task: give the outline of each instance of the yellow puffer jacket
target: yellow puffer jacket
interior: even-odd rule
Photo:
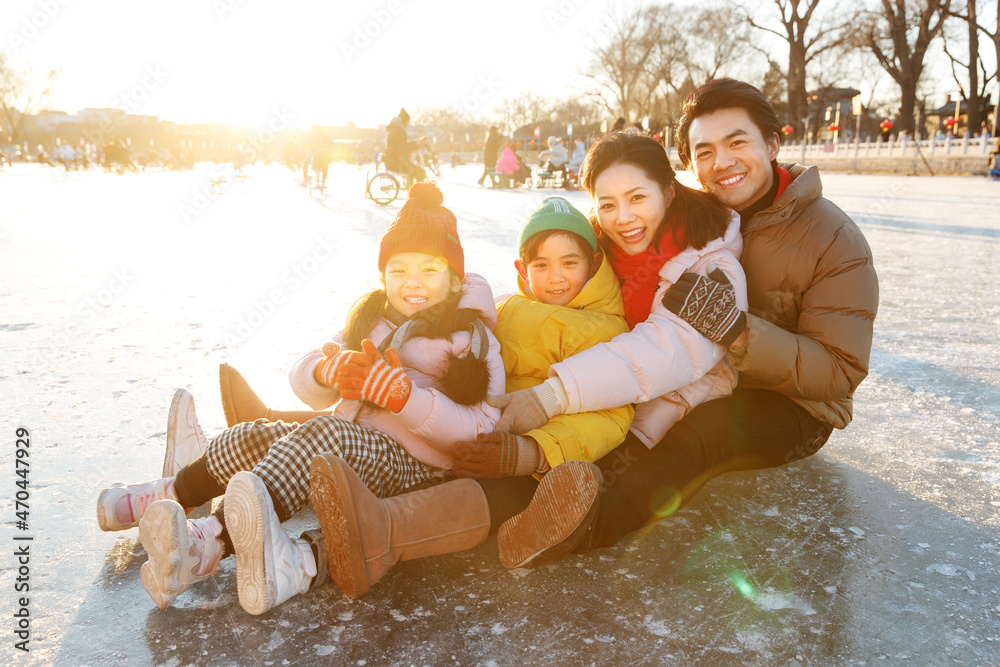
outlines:
[[[507,392],[533,387],[547,380],[549,366],[628,330],[620,289],[609,263],[605,261],[577,297],[567,306],[554,306],[537,302],[518,278],[520,294],[512,296],[498,306],[498,322],[494,332],[501,343],[501,352],[507,377]],[[542,427],[526,433],[539,443],[551,467],[570,460],[595,461],[609,452],[623,441],[634,415],[634,407],[630,405],[613,409],[557,416]]]
[[[739,386],[766,388],[788,396],[817,419],[844,429],[851,421],[853,392],[867,375],[879,294],[872,253],[863,235],[851,218],[823,196],[818,169],[801,165],[783,165],[794,179],[772,206],[749,219],[743,228],[744,248],[741,260],[747,276],[749,309],[747,346],[729,354],[739,373]]]

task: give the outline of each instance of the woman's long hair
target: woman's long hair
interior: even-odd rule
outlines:
[[[696,249],[701,249],[710,241],[724,235],[728,223],[729,213],[727,208],[712,196],[699,190],[690,189],[676,181],[675,174],[664,147],[652,138],[633,129],[627,129],[604,136],[591,146],[582,165],[580,176],[581,187],[593,197],[596,180],[603,171],[618,164],[627,164],[638,168],[651,180],[659,184],[665,193],[673,183],[675,196],[666,212],[665,218],[653,238],[653,248],[657,245],[661,237],[670,230],[678,239],[676,227],[683,220],[683,233],[688,243]],[[609,242],[602,236],[602,244]]]

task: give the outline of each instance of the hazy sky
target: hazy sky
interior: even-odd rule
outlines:
[[[72,112],[85,107],[118,107],[171,120],[265,124],[292,117],[294,125],[356,123],[365,127],[387,122],[401,107],[463,107],[479,116],[501,100],[528,89],[557,97],[578,89],[578,72],[587,60],[586,35],[595,33],[609,9],[606,0],[506,0],[489,4],[459,0],[357,0],[353,1],[177,0],[169,3],[146,0],[4,0],[0,20],[1,50],[40,73],[56,67],[60,70],[48,107]]]

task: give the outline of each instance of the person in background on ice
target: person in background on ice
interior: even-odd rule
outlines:
[[[564,145],[561,139],[551,135],[546,141],[547,149],[539,153],[539,160],[542,168],[553,174],[561,172],[565,177],[568,154]]]
[[[519,187],[524,185],[532,176],[530,167],[526,165],[517,150],[517,146],[511,143],[510,148],[514,156],[514,158],[518,168],[513,175],[513,181],[515,186]]]
[[[314,172],[320,178],[320,189],[325,188],[330,164],[333,145],[329,140],[321,140],[318,149],[311,155],[311,165]]]
[[[409,125],[410,117],[405,108],[401,108],[399,114],[394,117],[387,127],[386,149],[384,155],[384,162],[387,169],[404,173],[410,176],[417,181],[422,181],[426,179],[426,170],[422,167],[413,163],[410,159],[410,152],[417,147],[409,142],[406,129]]]
[[[289,376],[295,394],[315,409],[337,404],[333,415],[321,416],[300,424],[260,420],[231,427],[211,441],[190,449],[186,462],[175,461],[169,476],[140,484],[117,484],[101,492],[97,506],[98,520],[103,530],[122,530],[138,525],[140,539],[150,558],[139,571],[144,587],[159,607],[164,608],[191,585],[216,574],[221,558],[235,553],[239,599],[245,611],[258,615],[328,579],[322,534],[316,529],[293,539],[280,526],[308,500],[308,466],[315,455],[329,451],[348,461],[376,495],[391,495],[429,479],[434,470],[455,468],[455,445],[492,430],[500,413],[484,401],[488,393],[503,392],[505,382],[500,347],[490,328],[497,320],[490,285],[480,276],[466,272],[454,214],[442,206],[442,192],[432,183],[420,183],[411,188],[409,197],[383,237],[378,251],[383,287],[361,298],[352,310],[338,340],[308,354],[294,366]],[[459,515],[478,501],[479,490],[473,482],[453,489],[441,500],[449,511]],[[224,504],[209,518],[188,520],[184,511],[224,494]],[[489,526],[470,527],[476,534]],[[192,407],[189,418],[197,426]]]
[[[582,166],[587,150],[582,139],[579,136],[573,139],[573,151],[570,160],[566,163],[567,173],[567,178],[564,186],[568,189],[574,189],[578,180],[580,170]]]
[[[782,126],[769,102],[755,87],[732,79],[718,79],[694,91],[686,100],[676,138],[681,161],[691,168],[704,190],[739,214],[744,249],[741,261],[747,275],[749,309],[720,275],[684,275],[656,300],[700,333],[721,344],[741,380],[731,396],[698,405],[666,433],[645,441],[634,429],[619,449],[598,463],[605,470],[615,467],[601,489],[566,488],[559,499],[537,494],[527,511],[559,513],[566,504],[596,506],[572,531],[557,531],[541,524],[529,525],[510,537],[511,543],[543,560],[613,545],[629,533],[674,513],[694,496],[708,480],[724,472],[780,466],[812,455],[824,445],[834,428],[844,429],[852,419],[852,395],[867,374],[878,302],[878,282],[871,251],[857,224],[823,196],[818,169],[802,165],[777,163]],[[621,398],[610,396],[611,368],[595,377],[591,370],[599,346],[553,366],[545,384],[504,397],[506,409],[498,429],[519,434],[555,416],[619,403]],[[627,240],[642,223],[632,207],[616,208],[595,161],[584,167],[583,186],[593,195],[601,222]],[[637,359],[649,380],[664,373],[656,363],[643,363],[647,350],[623,345],[621,372]],[[734,324],[716,331],[705,326],[709,312]]]
[[[477,181],[478,185],[483,186],[485,180],[490,174],[494,172],[502,139],[502,135],[497,127],[491,126],[487,132],[485,137],[484,156],[484,170],[479,180]]]
[[[500,433],[482,434],[474,441],[459,444],[456,471],[460,479],[383,501],[371,492],[346,462],[333,454],[315,459],[312,465],[312,501],[328,543],[339,545],[329,553],[331,577],[348,597],[357,598],[384,576],[395,562],[456,551],[477,545],[491,533],[503,533],[509,499],[530,498],[546,471],[559,464],[561,479],[546,482],[548,488],[560,488],[561,484],[591,484],[597,477],[591,463],[616,447],[623,439],[635,412],[630,404],[612,409],[559,417],[521,436]],[[499,304],[496,334],[500,340],[509,391],[543,383],[551,364],[627,331],[621,292],[609,263],[604,261],[594,229],[586,216],[561,197],[549,197],[530,215],[518,238],[519,257],[515,262],[519,292]],[[463,485],[477,501],[459,512],[442,502]],[[428,540],[437,526],[448,526],[454,534],[466,535],[471,526],[486,526],[467,540]]]

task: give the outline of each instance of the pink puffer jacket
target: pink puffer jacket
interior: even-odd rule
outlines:
[[[360,401],[342,400],[335,389],[318,384],[313,377],[313,369],[324,357],[319,349],[311,351],[296,363],[288,375],[293,390],[300,399],[314,409],[324,409],[336,403],[333,416],[384,432],[405,448],[410,455],[429,466],[447,469],[454,467],[450,453],[456,442],[474,440],[477,434],[493,431],[501,412],[483,402],[472,406],[456,404],[436,387],[444,370],[448,352],[462,358],[470,351],[471,333],[463,331],[454,333],[447,339],[411,338],[397,351],[408,376],[414,383],[410,396],[400,413],[363,407]],[[465,293],[459,306],[481,310],[482,320],[488,330],[489,348],[486,361],[490,373],[488,394],[500,395],[504,393],[506,378],[499,343],[492,332],[497,320],[493,297],[489,284],[483,277],[475,274],[467,274],[464,281]],[[371,332],[370,338],[377,345],[397,328],[383,319]],[[344,343],[339,334],[334,341]]]

